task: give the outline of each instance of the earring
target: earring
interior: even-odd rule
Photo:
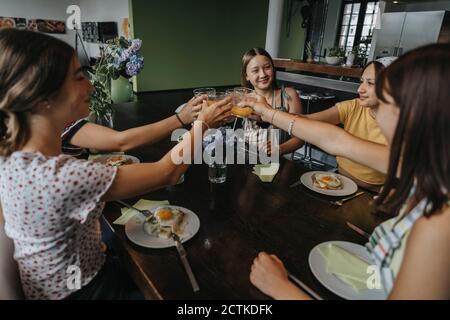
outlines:
[[[52,108],[51,107],[51,105],[49,104],[45,107],[48,109]]]

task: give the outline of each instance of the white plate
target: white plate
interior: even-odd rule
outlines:
[[[326,272],[327,264],[326,260],[319,251],[319,247],[328,245],[329,244],[333,244],[342,248],[370,263],[371,259],[365,247],[354,243],[341,241],[330,241],[328,242],[322,243],[313,248],[309,255],[309,265],[313,274],[323,286],[342,298],[349,300],[383,300],[387,298],[387,295],[383,289],[369,289],[358,292],[346,283],[333,274]]]
[[[132,162],[132,164],[140,163],[140,160],[136,157],[130,155],[122,154],[109,154],[111,155],[106,155],[95,157],[97,158],[92,159],[92,161],[97,162],[104,164],[106,164],[108,160],[112,157],[120,156],[131,160]]]
[[[330,174],[330,172],[322,171],[310,171],[312,172],[307,172],[302,175],[300,179],[303,185],[312,190],[319,193],[331,196],[345,196],[350,195],[356,192],[358,188],[355,182],[349,178],[342,175],[335,173],[331,173],[337,176],[342,180],[343,188],[339,190],[334,190],[322,189],[318,188],[313,185],[312,176],[314,174]]]
[[[134,243],[141,246],[149,248],[165,248],[175,246],[174,240],[151,236],[145,232],[143,226],[145,218],[142,214],[137,214],[129,220],[125,226],[125,232],[128,238]],[[186,215],[183,233],[179,235],[182,242],[184,242],[192,238],[198,231],[200,227],[200,222],[198,216],[190,210],[179,206],[164,206],[183,211]],[[155,207],[152,212],[157,209]]]

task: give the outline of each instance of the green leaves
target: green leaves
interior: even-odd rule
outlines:
[[[329,49],[328,54],[329,57],[338,57],[342,58],[345,57],[345,52],[344,48],[336,47],[334,47]]]

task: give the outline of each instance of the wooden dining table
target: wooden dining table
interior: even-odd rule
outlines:
[[[289,187],[299,179],[301,174],[309,170],[301,164],[281,158],[279,171],[272,182],[263,182],[252,172],[253,164],[228,164],[226,182],[222,184],[210,184],[207,165],[191,165],[185,174],[184,181],[180,184],[144,194],[138,197],[124,200],[133,205],[140,199],[157,200],[168,200],[170,204],[187,208],[199,216],[200,226],[198,233],[184,244],[190,264],[201,289],[194,293],[175,247],[156,249],[138,246],[127,238],[123,225],[112,224],[121,215],[120,204],[112,202],[105,205],[104,216],[115,233],[117,245],[127,269],[147,299],[265,299],[269,298],[250,283],[249,276],[253,259],[262,251],[277,255],[291,273],[324,299],[338,299],[339,297],[324,287],[314,276],[309,265],[308,258],[311,251],[318,244],[333,240],[349,241],[363,245],[367,240],[346,225],[348,221],[369,233],[385,218],[373,212],[373,194],[367,192],[339,206],[330,203],[331,197],[312,192],[303,186]],[[173,114],[172,110],[136,102],[116,105],[115,128],[120,130],[160,120]],[[169,137],[155,144],[127,152],[145,162],[158,161],[174,144]]]

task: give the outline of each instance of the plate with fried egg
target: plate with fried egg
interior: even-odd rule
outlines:
[[[101,156],[91,158],[92,161],[97,162],[104,164],[108,166],[117,167],[119,167],[123,165],[127,165],[131,164],[140,163],[139,159],[133,156],[124,154],[111,154],[109,155],[99,155]]]
[[[355,182],[349,178],[339,174],[323,171],[310,171],[312,172],[307,172],[302,175],[300,180],[304,186],[315,192],[331,196],[345,196],[350,195],[356,192],[358,188]]]
[[[152,248],[166,248],[175,246],[175,242],[171,239],[171,232],[175,233],[180,237],[181,243],[190,240],[198,231],[200,227],[200,221],[197,215],[189,209],[182,207],[170,205],[165,205],[152,209],[151,211],[156,219],[145,218],[142,214],[138,214],[129,220],[125,226],[125,232],[128,238],[134,243],[143,247]]]

